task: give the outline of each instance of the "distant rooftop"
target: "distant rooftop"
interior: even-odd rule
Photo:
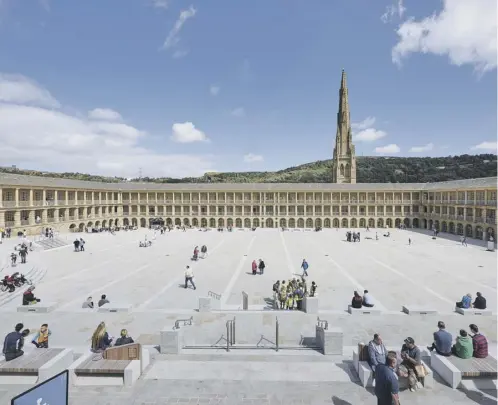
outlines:
[[[107,183],[69,179],[24,175],[8,173],[0,173],[0,186],[15,187],[25,187],[81,189],[100,191],[217,191],[314,191],[377,191],[381,190],[390,191],[434,191],[438,190],[445,191],[460,189],[473,189],[496,188],[498,177],[492,177],[449,181],[434,183],[368,183],[346,184],[320,183],[147,183],[133,182]]]

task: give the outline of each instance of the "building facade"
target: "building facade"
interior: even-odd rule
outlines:
[[[5,174],[0,174],[0,227],[10,227],[15,231],[24,230],[34,235],[47,226],[63,232],[81,230],[86,227],[131,226],[147,227],[151,218],[162,218],[167,224],[214,228],[219,226],[275,228],[281,227],[292,228],[393,228],[402,224],[409,228],[436,229],[440,231],[484,240],[496,235],[497,178],[490,178],[419,184],[329,184],[325,183],[311,184],[253,184],[203,183],[197,184],[105,183]]]

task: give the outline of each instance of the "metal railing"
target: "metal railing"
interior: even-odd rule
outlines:
[[[227,334],[226,343],[226,349],[228,353],[230,351],[230,347],[234,345],[235,344],[236,336],[236,323],[235,316],[233,320],[228,320],[226,323]]]
[[[279,324],[278,317],[276,317],[276,330],[275,334],[276,338],[275,339],[275,343],[276,347],[275,348],[278,353],[279,349]]]
[[[217,300],[220,300],[222,296],[221,294],[218,294],[212,291],[208,291],[208,296],[213,298]]]
[[[176,320],[173,328],[174,330],[180,328],[180,323],[184,322],[183,323],[183,326],[191,326],[193,323],[193,317],[188,318],[190,319],[180,319]]]
[[[317,319],[317,326],[324,329],[324,330],[328,330],[328,321],[326,320],[321,320],[318,316]]]

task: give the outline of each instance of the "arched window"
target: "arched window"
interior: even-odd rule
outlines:
[[[340,169],[340,175],[344,176],[344,166],[345,165],[341,164]]]
[[[350,165],[348,164],[346,164],[346,176],[349,177],[350,177],[351,170],[350,169]]]

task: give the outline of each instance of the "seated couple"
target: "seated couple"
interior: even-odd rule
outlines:
[[[95,353],[100,353],[104,351],[108,348],[112,346],[113,338],[107,333],[105,323],[101,322],[96,329],[92,336],[91,341],[91,351]],[[134,340],[130,337],[129,337],[126,329],[122,329],[121,332],[120,337],[115,341],[114,346],[119,346],[134,343]]]
[[[487,306],[486,304],[486,300],[479,291],[478,293],[477,291],[475,300],[473,304],[472,301],[472,295],[469,293],[462,297],[462,299],[460,302],[456,302],[456,307],[459,308],[467,309],[472,308],[483,310],[485,310]]]
[[[144,242],[140,241],[139,242],[139,247],[149,247],[153,244],[151,243],[153,242],[145,240]]]
[[[373,299],[371,297],[368,291],[369,290],[364,290],[364,294],[363,297],[356,291],[354,291],[354,295],[352,299],[351,306],[353,308],[360,309],[363,307],[374,307]]]
[[[35,297],[33,293],[33,291],[35,288],[35,286],[30,286],[23,294],[22,300],[22,304],[23,306],[32,305],[39,303],[41,301],[40,299]]]
[[[92,309],[94,308],[94,304],[93,299],[92,297],[88,297],[86,301],[82,304],[82,308],[84,309],[87,308]],[[102,293],[101,298],[98,302],[98,307],[101,307],[106,304],[110,303],[110,302],[105,294],[103,294]]]
[[[445,330],[445,326],[444,322],[440,321],[438,323],[438,331],[434,333],[434,343],[427,348],[431,351],[435,350],[437,354],[448,357],[454,355],[463,359],[468,359],[473,357],[478,358],[486,358],[488,355],[488,343],[486,337],[480,333],[477,325],[473,324],[469,325],[470,330],[473,335],[469,336],[468,332],[462,329],[457,337],[454,346],[451,333]]]
[[[386,365],[388,361],[389,356],[396,360],[393,362],[395,373],[402,382],[404,381],[412,392],[420,387],[419,380],[427,375],[427,371],[422,363],[420,349],[416,346],[413,338],[409,337],[405,339],[399,354],[395,352],[388,352],[382,341],[381,337],[375,333],[373,340],[368,343],[368,362],[374,374],[376,369],[380,365]]]

